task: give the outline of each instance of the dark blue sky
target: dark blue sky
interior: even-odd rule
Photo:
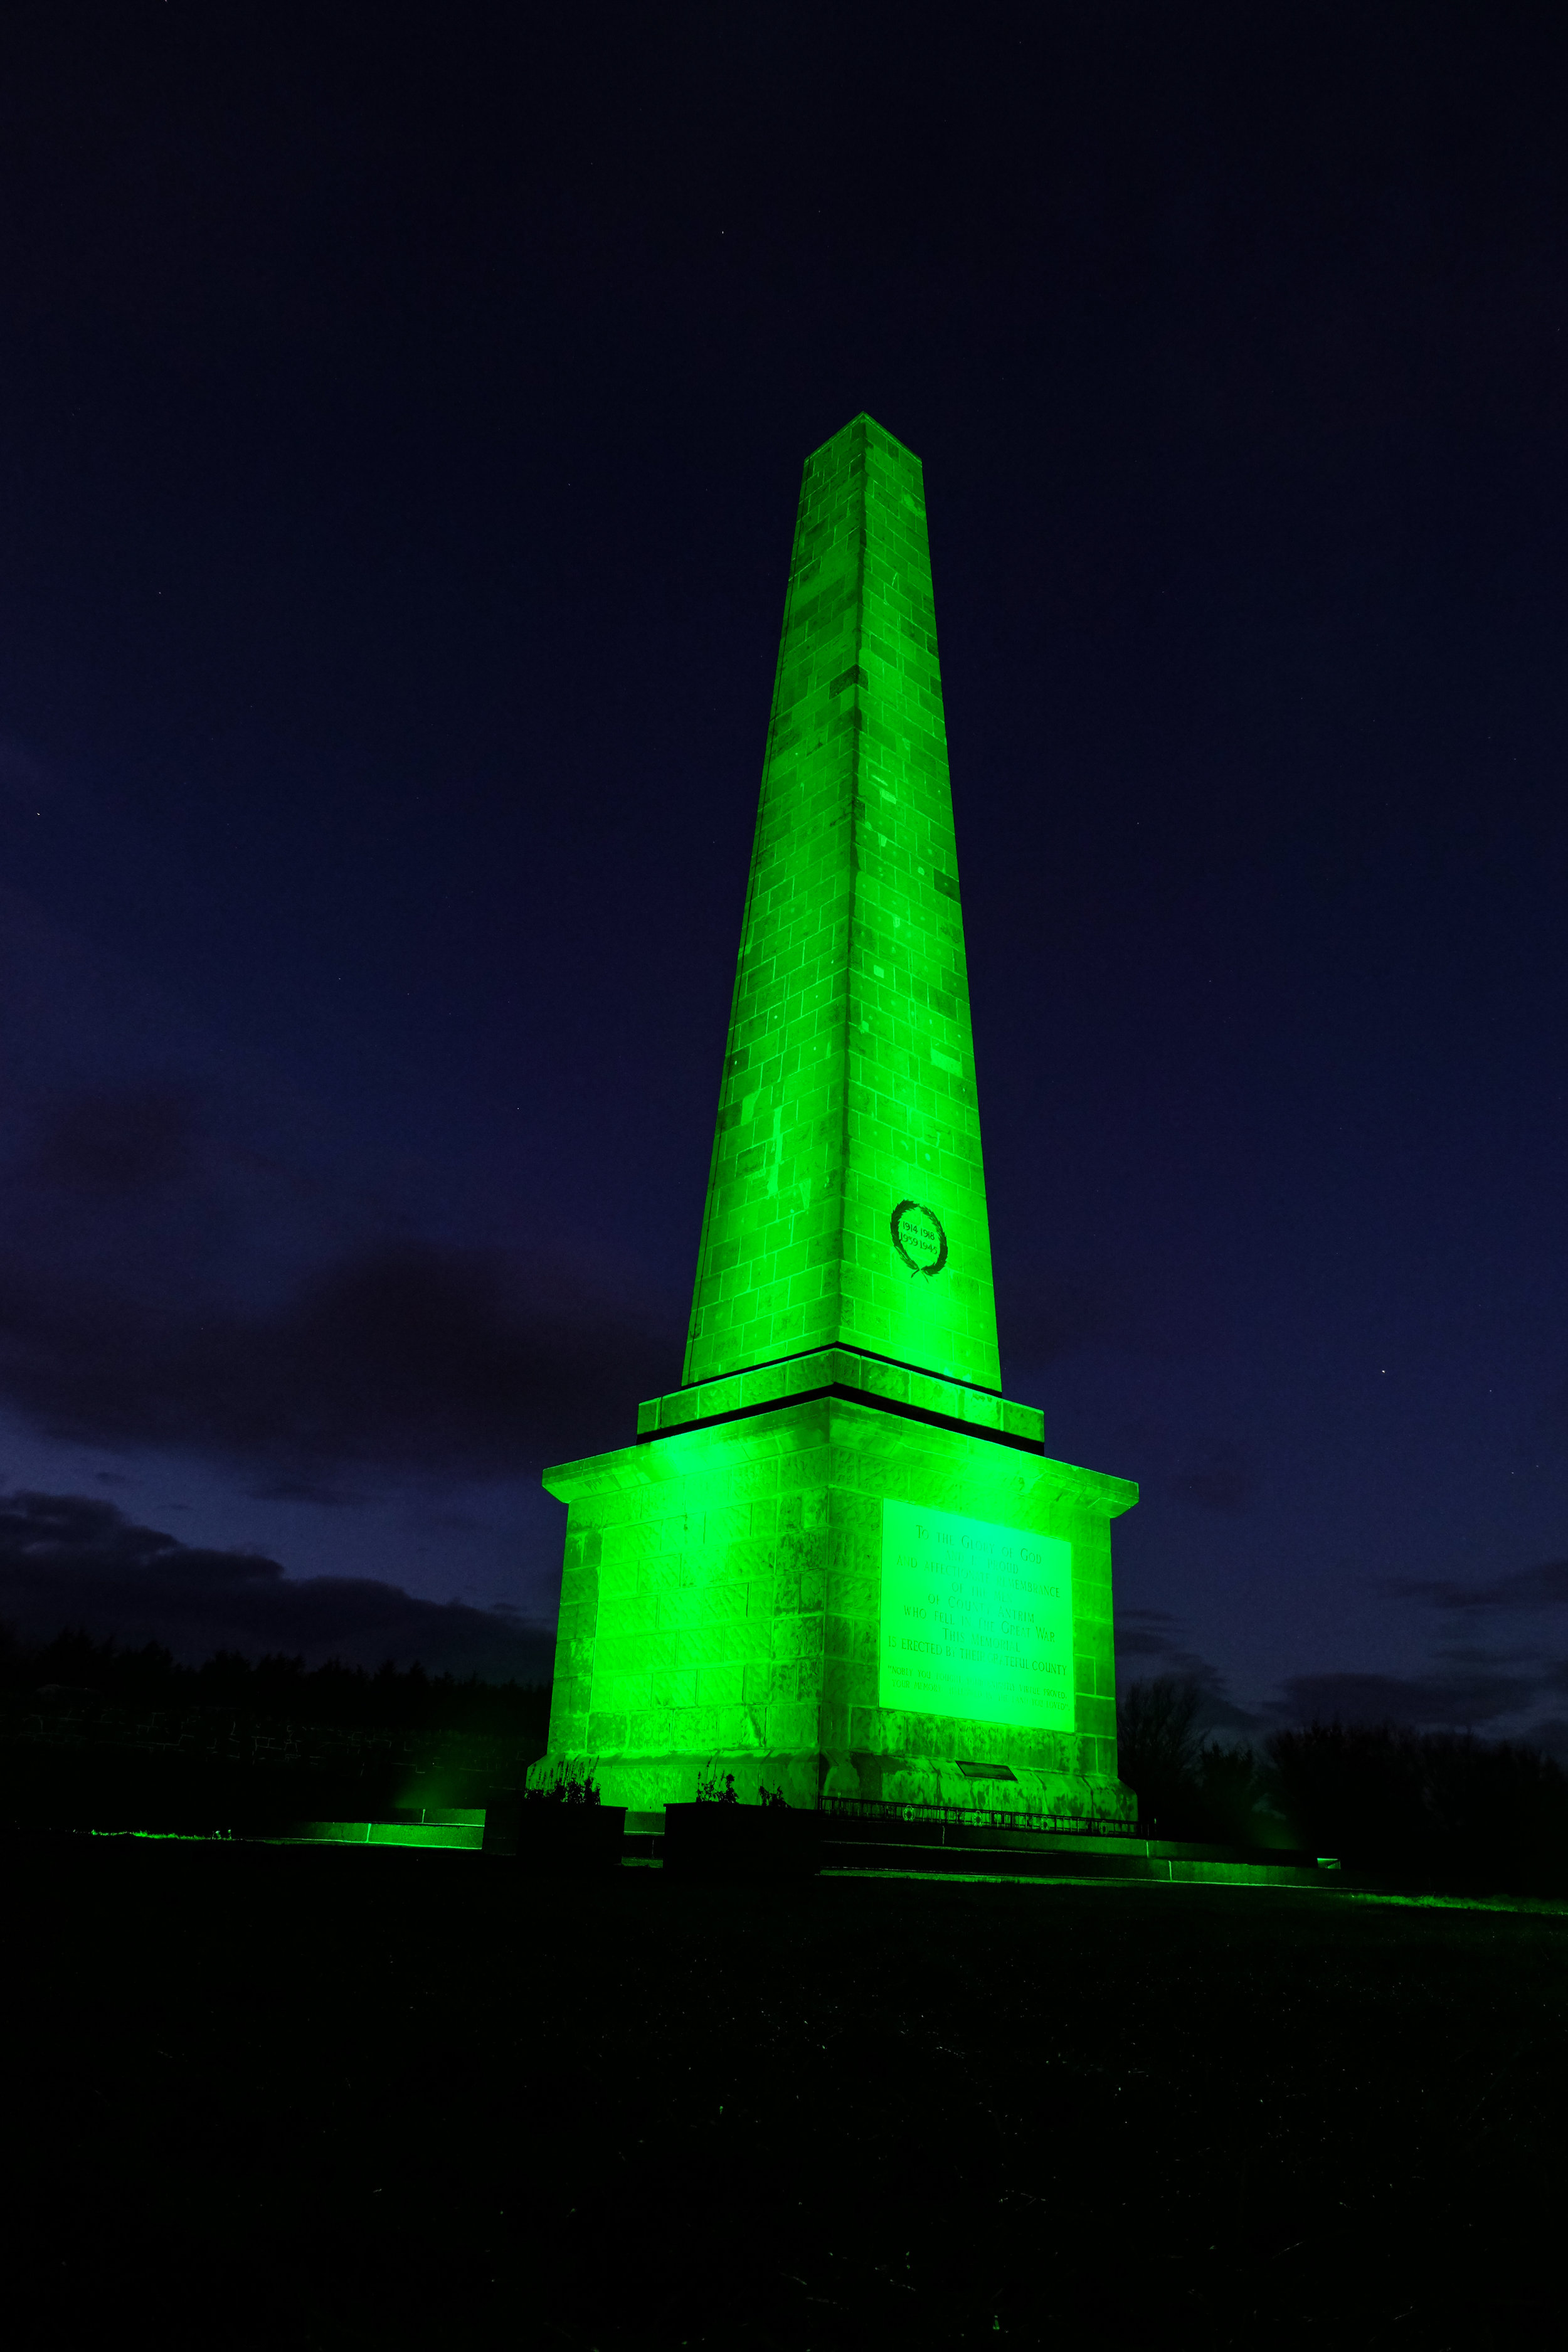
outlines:
[[[1190,1665],[1243,1715],[1334,1706],[1505,1730],[1568,1717],[1568,1330],[1564,1259],[1568,681],[1568,36],[1538,6],[894,11],[201,9],[14,9],[0,30],[0,1468],[6,1489],[80,1500],[0,1512],[0,1612],[40,1633],[68,1615],[173,1639],[525,1663],[553,1605],[561,1514],[537,1489],[541,1465],[630,1437],[637,1399],[678,1380],[800,462],[863,407],[925,460],[1007,1390],[1045,1406],[1051,1451],[1142,1482],[1117,1555],[1126,1670]],[[288,1571],[234,1570],[237,1546]]]

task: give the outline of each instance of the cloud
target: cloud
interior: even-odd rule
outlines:
[[[1058,1276],[1037,1271],[998,1286],[999,1334],[1004,1356],[1009,1361],[1030,1367],[1043,1366],[1114,1335],[1122,1318],[1122,1300],[1114,1286],[1103,1278],[1086,1279]]]
[[[1233,1512],[1243,1510],[1255,1500],[1260,1485],[1256,1466],[1246,1449],[1234,1444],[1219,1444],[1207,1448],[1192,1465],[1169,1479],[1169,1491],[1178,1499],[1212,1511]]]
[[[21,1492],[0,1498],[0,1616],[29,1641],[47,1641],[68,1626],[135,1643],[156,1640],[192,1664],[224,1647],[248,1654],[303,1654],[312,1665],[332,1656],[351,1664],[421,1663],[429,1670],[531,1681],[549,1678],[553,1636],[509,1612],[421,1600],[389,1583],[365,1578],[289,1579],[279,1563],[258,1555],[204,1549],[130,1521],[116,1506],[101,1498]]]
[[[0,1395],[56,1437],[192,1451],[266,1465],[274,1491],[319,1486],[321,1470],[353,1465],[479,1475],[515,1473],[525,1465],[631,1439],[636,1401],[672,1383],[668,1339],[557,1274],[527,1273],[489,1254],[406,1241],[370,1249],[310,1276],[270,1316],[178,1300],[148,1305],[102,1285],[41,1281],[16,1265],[0,1265]]]
[[[73,1441],[199,1453],[248,1468],[264,1492],[321,1496],[357,1467],[398,1475],[503,1475],[631,1440],[636,1403],[679,1378],[679,1329],[667,1301],[608,1291],[567,1265],[383,1234],[325,1237],[289,1221],[272,1184],[216,1135],[195,1097],[174,1087],[86,1092],[54,1105],[12,1168],[0,1214],[0,1398],[49,1434]]]
[[[1176,1621],[1167,1612],[1151,1608],[1119,1609],[1116,1615],[1116,1664],[1119,1687],[1136,1680],[1169,1677],[1192,1684],[1200,1694],[1197,1722],[1202,1730],[1252,1728],[1259,1718],[1236,1705],[1227,1696],[1225,1678],[1216,1667],[1186,1646]]]
[[[1003,1363],[1025,1369],[1039,1368],[1093,1348],[1107,1349],[1178,1362],[1215,1339],[1216,1311],[1213,1297],[1194,1295],[1165,1263],[1096,1266],[1064,1272],[1039,1257],[1025,1256],[997,1266],[996,1292]]]
[[[132,1193],[180,1178],[190,1171],[195,1156],[195,1107],[188,1092],[171,1084],[77,1096],[52,1107],[25,1170],[40,1184],[97,1194]]]
[[[1011,1389],[1031,1367],[1038,1372],[1066,1358],[1095,1351],[1102,1357],[1132,1355],[1173,1366],[1213,1348],[1221,1340],[1220,1314],[1212,1297],[1196,1297],[1168,1266],[1104,1265],[1067,1273],[1028,1259],[997,1270],[997,1311],[1004,1380]],[[1190,1440],[1158,1415],[1121,1422],[1118,1443],[1144,1460],[1146,1495],[1157,1486],[1177,1503],[1205,1510],[1234,1515],[1253,1506],[1261,1489],[1260,1464],[1253,1448],[1236,1437]]]
[[[1420,1601],[1436,1607],[1461,1612],[1530,1610],[1568,1603],[1568,1560],[1553,1560],[1518,1570],[1487,1586],[1468,1586],[1445,1580],[1421,1580],[1397,1582],[1387,1588],[1394,1597]]]
[[[1182,1647],[1176,1620],[1167,1612],[1151,1608],[1132,1607],[1118,1610],[1116,1617],[1116,1643],[1119,1657],[1145,1657],[1164,1661],[1163,1671],[1182,1671],[1199,1667],[1205,1677],[1215,1673]]]
[[[1564,1383],[1548,1396],[1534,1417],[1531,1432],[1537,1444],[1558,1454],[1568,1451],[1568,1383]]]
[[[1330,1721],[1362,1724],[1393,1723],[1427,1731],[1479,1728],[1522,1712],[1539,1694],[1540,1679],[1478,1664],[1462,1669],[1409,1677],[1369,1673],[1334,1672],[1288,1677],[1281,1685],[1283,1697],[1270,1704],[1270,1714],[1290,1722]]]
[[[1117,1612],[1116,1649],[1118,1685],[1165,1675],[1193,1684],[1200,1694],[1199,1725],[1203,1730],[1254,1734],[1287,1724],[1337,1720],[1349,1723],[1394,1723],[1425,1730],[1477,1730],[1524,1713],[1550,1688],[1568,1690],[1568,1662],[1544,1672],[1537,1661],[1458,1648],[1440,1654],[1440,1664],[1430,1673],[1410,1676],[1346,1670],[1290,1676],[1280,1685],[1280,1695],[1252,1711],[1230,1698],[1223,1674],[1189,1646],[1177,1620],[1161,1609],[1141,1608]],[[1534,1727],[1524,1735],[1540,1744],[1542,1733]]]
[[[56,795],[56,786],[42,762],[23,745],[12,738],[0,738],[0,807],[33,814]]]

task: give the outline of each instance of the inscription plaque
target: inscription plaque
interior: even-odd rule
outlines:
[[[1068,1730],[1074,1728],[1070,1544],[1065,1540],[889,1499],[883,1503],[879,1683],[880,1707],[1033,1728]]]
[[[900,1202],[891,1213],[890,1230],[895,1251],[911,1274],[921,1274],[930,1277],[941,1272],[948,1260],[948,1238],[936,1212],[908,1199]]]

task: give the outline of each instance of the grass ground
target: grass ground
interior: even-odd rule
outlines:
[[[278,1849],[74,1839],[5,1847],[13,1991],[4,2145],[7,2293],[43,2315],[17,2343],[70,2346],[131,2332],[210,2345],[536,2347],[590,2352],[1055,2343],[1514,2347],[1562,2324],[1563,2118],[1568,2111],[1568,1917],[1232,1889],[829,1879],[795,1889],[692,1887],[630,1869],[597,1885],[531,1883],[491,1857],[394,1850]]]

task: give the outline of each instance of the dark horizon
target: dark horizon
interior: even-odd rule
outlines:
[[[697,8],[655,24],[529,21],[481,5],[449,22],[347,12],[12,18],[0,33],[3,623],[0,626],[0,993],[10,1079],[0,1117],[0,1619],[198,1644],[430,1643],[504,1660],[552,1622],[562,1524],[539,1470],[631,1438],[637,1402],[679,1381],[801,461],[864,409],[924,462],[1006,1393],[1045,1408],[1048,1453],[1141,1482],[1115,1548],[1121,1672],[1194,1675],[1221,1727],[1335,1711],[1568,1742],[1568,1346],[1564,1340],[1565,435],[1568,205],[1557,117],[1563,36],[1536,10],[1330,9],[1296,22],[1070,9],[837,44],[826,13],[758,24]]]

